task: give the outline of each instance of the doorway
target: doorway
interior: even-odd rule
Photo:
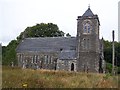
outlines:
[[[74,71],[74,64],[72,62],[71,67],[71,71]]]

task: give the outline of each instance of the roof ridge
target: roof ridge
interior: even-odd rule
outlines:
[[[35,39],[48,38],[77,38],[74,36],[70,37],[29,37],[24,39]]]

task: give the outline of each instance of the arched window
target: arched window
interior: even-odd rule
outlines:
[[[47,55],[45,55],[44,58],[44,64],[47,64]]]
[[[87,27],[88,26],[84,25],[84,33],[87,33]]]
[[[91,32],[91,28],[89,23],[85,23],[83,26],[83,33],[87,34]]]
[[[87,29],[87,33],[90,33],[90,25],[88,25]]]

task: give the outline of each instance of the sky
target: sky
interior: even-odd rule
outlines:
[[[6,46],[12,40],[16,39],[16,37],[20,35],[20,33],[24,31],[27,27],[33,26],[39,23],[53,23],[58,25],[59,29],[66,33],[70,33],[70,35],[75,36],[76,36],[77,30],[77,16],[82,16],[84,13],[88,8],[88,7],[90,3],[90,7],[93,13],[98,15],[100,22],[100,38],[102,38],[102,37],[106,40],[112,41],[112,30],[115,30],[115,40],[118,41],[118,1],[120,0],[0,0],[0,43],[2,43],[2,46]]]

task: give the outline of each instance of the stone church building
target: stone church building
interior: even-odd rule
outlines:
[[[103,39],[99,39],[99,31],[100,22],[98,16],[98,15],[93,14],[89,6],[88,8],[82,16],[78,16],[77,21],[77,33],[76,37],[50,37],[28,38],[24,38],[18,46],[16,50],[17,51],[18,65],[19,67],[26,68],[40,69],[59,70],[73,71],[86,72],[94,72],[101,73],[105,71],[105,64],[103,50]]]

